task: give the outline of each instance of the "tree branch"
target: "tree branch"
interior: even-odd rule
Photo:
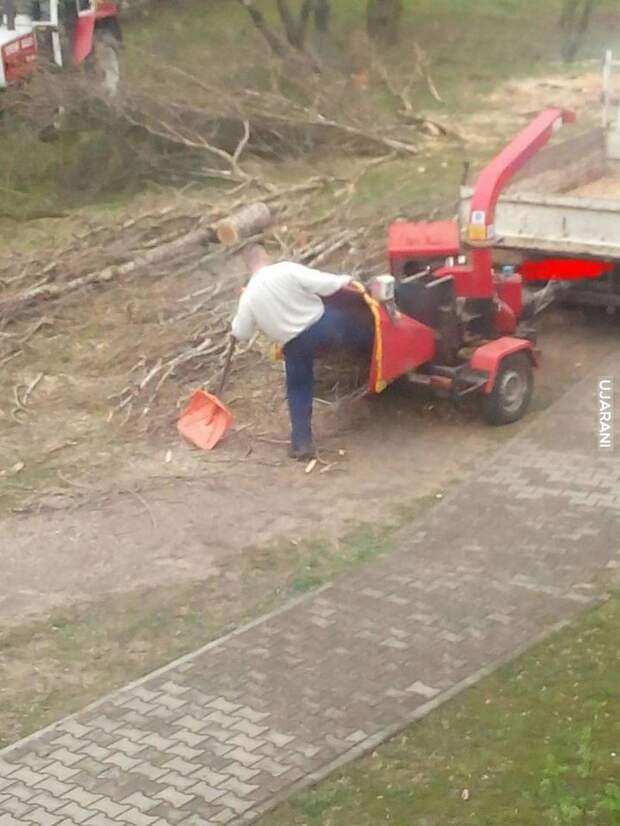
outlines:
[[[293,16],[289,8],[287,0],[277,0],[276,5],[283,25],[285,30],[288,42],[296,48],[300,48],[298,25]]]
[[[253,0],[237,0],[246,9],[252,20],[255,26],[264,38],[275,54],[282,58],[286,56],[288,50],[285,44],[272,30],[268,25],[263,15],[254,5]]]
[[[312,13],[316,11],[316,4],[315,0],[305,0],[300,11],[298,26],[298,37],[301,47],[304,45],[307,32],[308,23]]]

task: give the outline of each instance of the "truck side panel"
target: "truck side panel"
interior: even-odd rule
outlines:
[[[500,199],[496,213],[494,246],[576,256],[580,255],[620,259],[620,201],[566,196],[540,195],[525,193],[514,193]],[[461,216],[462,226],[466,223],[469,213],[470,194],[466,191],[461,191]]]

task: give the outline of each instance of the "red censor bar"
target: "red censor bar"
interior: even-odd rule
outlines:
[[[540,281],[564,280],[595,279],[613,271],[613,262],[582,259],[560,258],[550,258],[538,261],[525,261],[518,270],[525,282]]]

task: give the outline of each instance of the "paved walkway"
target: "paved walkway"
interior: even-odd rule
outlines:
[[[401,549],[344,576],[333,584],[210,645],[0,753],[0,826],[35,824],[42,826],[148,826],[225,824],[252,820],[300,784],[361,753],[575,614],[598,601],[620,560],[620,461],[596,450],[596,377],[579,384],[540,419],[500,449],[479,472],[401,536]],[[600,371],[620,381],[620,368],[609,364]]]

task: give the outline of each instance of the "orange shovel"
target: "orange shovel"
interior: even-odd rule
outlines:
[[[200,448],[206,450],[211,450],[222,440],[229,430],[233,422],[233,417],[229,409],[220,401],[218,397],[203,390],[196,390],[192,395],[188,404],[180,416],[177,426],[179,433]],[[229,371],[236,343],[235,339],[231,338],[225,357],[225,363],[217,393],[222,394]]]

